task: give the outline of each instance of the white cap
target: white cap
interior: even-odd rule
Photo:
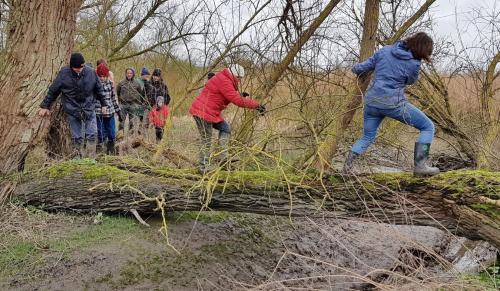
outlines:
[[[229,69],[234,76],[237,77],[243,78],[245,75],[245,71],[243,67],[241,65],[237,64],[233,64],[229,66]]]

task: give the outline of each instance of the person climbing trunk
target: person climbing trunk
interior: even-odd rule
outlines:
[[[210,160],[212,129],[213,128],[219,131],[219,144],[221,148],[220,158],[221,164],[227,166],[229,162],[228,146],[231,133],[230,125],[222,117],[221,113],[231,102],[240,107],[258,110],[262,115],[265,111],[265,107],[261,105],[256,101],[249,98],[242,97],[238,91],[238,85],[240,81],[244,76],[244,68],[239,65],[234,64],[220,72],[208,80],[204,88],[198,97],[193,102],[189,110],[193,116],[199,132],[201,140],[199,160],[199,172],[204,173],[210,170]]]
[[[429,62],[433,51],[433,41],[426,33],[420,32],[402,41],[398,41],[393,45],[385,46],[364,62],[353,65],[352,71],[359,76],[373,71],[374,75],[372,83],[364,99],[364,123],[363,136],[352,147],[346,159],[343,169],[343,173],[352,173],[353,163],[374,142],[379,126],[386,116],[421,130],[418,140],[415,145],[414,162],[414,174],[428,176],[438,174],[440,169],[433,167],[429,167],[426,163],[428,159],[430,146],[435,132],[434,124],[423,112],[409,102],[404,93],[406,86],[415,83],[418,78],[422,59]]]

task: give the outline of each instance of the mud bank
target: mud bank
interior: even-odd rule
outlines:
[[[9,252],[11,256],[1,255],[0,262],[5,269],[0,273],[0,290],[152,290],[156,289],[167,290],[239,290],[253,288],[260,290],[273,290],[294,287],[341,290],[356,289],[369,290],[386,287],[399,289],[446,288],[455,289],[470,285],[462,274],[483,270],[495,263],[497,250],[486,243],[459,238],[433,227],[409,226],[396,226],[379,223],[347,220],[274,217],[262,215],[220,212],[198,213],[178,213],[169,216],[169,240],[178,253],[166,244],[166,240],[158,231],[160,224],[158,218],[149,217],[150,228],[140,226],[130,218],[105,217],[94,225],[94,218],[28,212],[27,216],[34,225],[42,223],[42,227],[34,226],[30,229],[9,228],[9,219],[1,239],[2,252]],[[26,244],[24,252],[12,244]]]

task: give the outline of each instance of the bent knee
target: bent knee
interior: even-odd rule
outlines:
[[[428,132],[433,135],[435,134],[435,126],[433,122],[428,118],[427,118],[425,123],[423,127],[422,126],[421,131],[424,131]]]

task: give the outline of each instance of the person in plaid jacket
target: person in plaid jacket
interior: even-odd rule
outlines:
[[[114,113],[119,114],[120,110],[114,90],[112,81],[109,78],[109,69],[105,63],[102,63],[97,66],[96,72],[101,82],[105,98],[104,99],[108,109],[104,113],[101,109],[100,105],[96,103],[96,112],[98,135],[98,144],[97,148],[102,151],[104,149],[103,145],[106,141],[106,154],[115,154],[116,127]]]

